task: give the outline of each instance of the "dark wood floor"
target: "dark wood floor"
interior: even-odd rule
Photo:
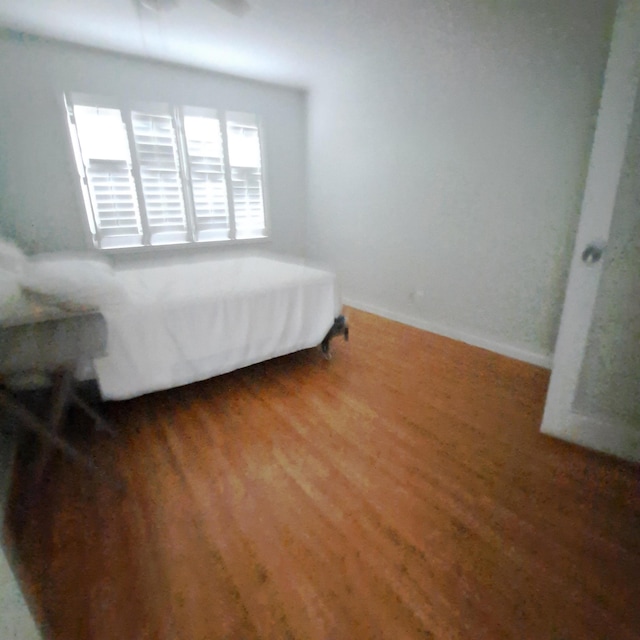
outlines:
[[[349,344],[336,342],[334,360],[327,362],[314,349],[183,388],[105,407],[120,430],[118,438],[82,435],[81,442],[103,464],[117,469],[128,480],[129,492],[122,496],[61,457],[53,457],[42,486],[34,486],[27,457],[19,463],[5,532],[20,563],[23,580],[49,638],[104,639],[361,639],[628,639],[640,637],[640,501],[637,468],[538,434],[548,377],[547,371],[353,310]]]

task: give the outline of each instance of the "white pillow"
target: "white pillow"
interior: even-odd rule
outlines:
[[[45,302],[68,308],[105,308],[119,305],[127,299],[126,292],[109,263],[99,259],[73,257],[63,254],[47,254],[34,257],[28,261],[20,280],[21,285],[27,292],[38,295]]]
[[[24,268],[28,259],[19,247],[12,241],[0,237],[0,269],[16,273],[20,273]]]

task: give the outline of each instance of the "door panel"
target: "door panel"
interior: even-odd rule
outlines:
[[[634,120],[615,209],[591,326],[588,336],[584,360],[581,369],[574,405],[576,411],[584,415],[608,415],[640,427],[640,102],[637,98]]]
[[[639,123],[632,123],[640,70],[640,0],[621,0],[616,17],[579,225],[556,347],[552,373],[542,426],[542,432],[630,459],[640,460],[640,435],[626,409],[612,410],[618,399],[609,397],[607,389],[618,388],[616,381],[631,390],[622,395],[634,395],[632,376],[627,361],[627,345],[633,343],[633,329],[629,332],[628,316],[634,313],[633,303],[621,315],[616,314],[626,290],[619,288],[620,267],[624,272],[626,263],[619,260],[619,252],[628,253],[630,246],[623,241],[625,227],[632,226],[639,210],[634,204],[637,196],[618,198],[618,193],[635,186],[635,176],[628,185],[625,175],[640,170],[631,160],[634,141]],[[636,270],[629,273],[624,286],[632,289],[637,286],[638,274]],[[614,214],[618,206],[625,213],[612,225]],[[603,357],[608,363],[605,371],[598,371],[598,363]],[[612,229],[611,245],[607,246]],[[626,337],[619,338],[621,329]]]

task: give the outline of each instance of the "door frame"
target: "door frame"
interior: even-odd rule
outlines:
[[[595,303],[601,276],[603,260],[587,266],[581,257],[587,245],[594,244],[604,250],[608,239],[632,121],[640,76],[640,0],[620,0],[617,8],[584,195],[553,362],[552,372],[541,429],[544,433],[634,460],[640,460],[640,432],[629,425],[597,415],[584,416],[572,411],[595,307]]]

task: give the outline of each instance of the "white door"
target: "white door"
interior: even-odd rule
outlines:
[[[640,460],[640,315],[636,313],[640,296],[640,178],[640,103],[637,99],[640,70],[640,0],[620,0],[614,28],[574,253],[571,266],[550,384],[541,430],[545,433],[633,460]]]

